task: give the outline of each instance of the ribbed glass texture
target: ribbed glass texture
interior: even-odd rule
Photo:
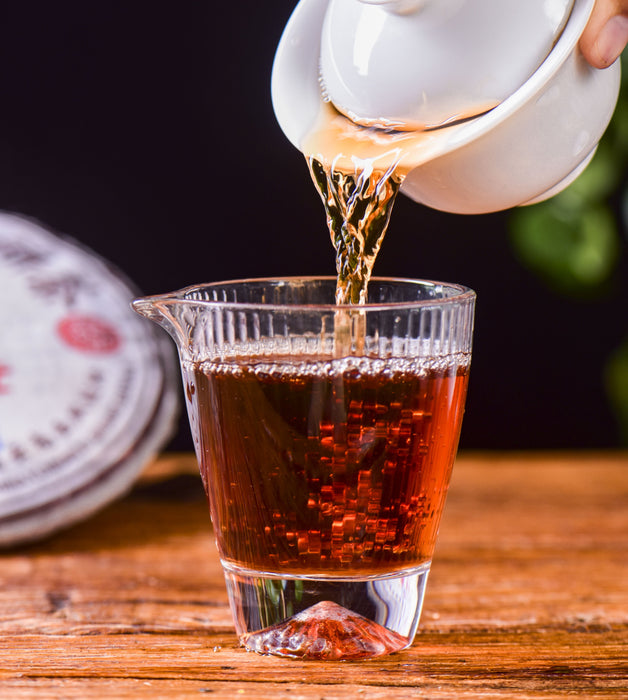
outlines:
[[[164,326],[177,342],[182,359],[188,361],[222,360],[255,355],[323,355],[332,352],[335,356],[360,355],[374,358],[409,357],[438,357],[471,352],[475,295],[473,291],[460,285],[426,281],[375,278],[370,282],[368,304],[359,307],[335,306],[335,278],[312,278],[257,279],[193,286],[172,294],[136,300],[135,309]],[[339,343],[338,334],[340,324],[350,328],[349,342]]]

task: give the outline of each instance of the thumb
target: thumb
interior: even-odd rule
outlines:
[[[605,68],[612,64],[620,55],[628,42],[628,0],[598,0],[595,4],[590,18],[580,40],[580,48],[587,61],[595,68]]]

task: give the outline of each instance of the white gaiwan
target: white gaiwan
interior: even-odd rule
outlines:
[[[542,200],[567,187],[588,164],[613,113],[619,89],[619,61],[601,72],[588,66],[577,46],[595,0],[316,0],[300,0],[286,27],[275,57],[272,80],[273,107],[281,127],[292,143],[300,150],[320,116],[325,97],[352,120],[364,124],[389,125],[397,129],[444,125],[431,132],[430,150],[418,149],[400,190],[411,198],[433,208],[458,213],[485,213]],[[423,21],[432,28],[418,37]]]
[[[483,113],[508,98],[530,77],[547,57],[567,23],[574,0],[329,0],[321,33],[321,78],[328,96],[337,109],[357,123],[367,125],[376,124],[402,129],[431,128]]]

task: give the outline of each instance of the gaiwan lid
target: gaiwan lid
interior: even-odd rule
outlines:
[[[326,95],[338,110],[357,123],[406,130],[434,128],[477,116],[495,107],[517,91],[539,67],[550,53],[569,18],[575,0],[329,0],[321,34],[320,79]]]
[[[130,301],[138,294],[112,266],[71,240],[59,237],[29,220],[0,212],[0,546],[9,546],[35,540],[82,520],[127,491],[144,465],[157,453],[173,433],[179,406],[178,373],[173,349],[167,338],[131,310]]]

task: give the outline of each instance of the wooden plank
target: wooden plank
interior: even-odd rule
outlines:
[[[318,698],[464,698],[491,697],[556,698],[571,694],[600,698],[628,697],[628,545],[628,457],[622,453],[594,455],[463,455],[458,461],[442,525],[419,636],[411,649],[389,657],[358,663],[310,663],[256,656],[239,649],[232,628],[224,584],[195,463],[191,456],[169,456],[152,465],[132,493],[82,524],[43,543],[0,554],[0,696],[9,698],[46,697],[177,697]]]
[[[246,697],[341,697],[350,687],[365,697],[413,697],[408,692],[416,688],[418,697],[475,697],[492,693],[494,697],[511,697],[515,691],[534,697],[550,697],[578,693],[593,697],[626,697],[626,648],[628,630],[625,626],[608,629],[548,628],[446,633],[422,632],[411,650],[377,660],[357,663],[291,661],[254,655],[238,649],[234,638],[225,634],[189,635],[102,635],[78,637],[22,635],[13,639],[11,654],[14,660],[11,674],[0,686],[14,697],[23,697],[36,688],[63,689],[63,697],[76,697],[100,687],[139,689],[142,681],[161,692],[208,688],[214,693],[236,695],[239,689],[246,689]]]

